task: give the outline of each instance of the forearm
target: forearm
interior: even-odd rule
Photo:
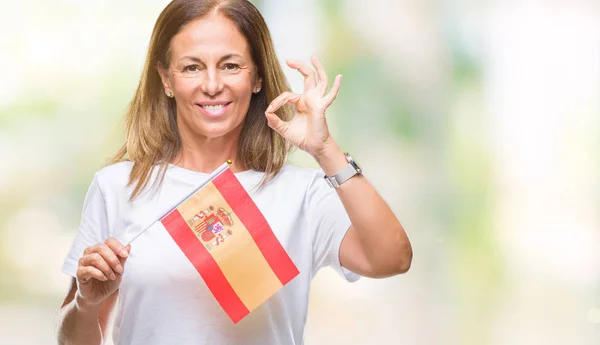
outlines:
[[[412,258],[412,249],[408,238],[401,224],[389,206],[364,176],[355,176],[336,189],[354,228],[362,249],[371,266],[378,271],[401,273],[409,269]],[[326,174],[330,176],[336,173],[348,164],[344,156],[343,152],[335,142],[331,141],[323,151],[315,158]]]
[[[61,310],[59,316],[58,341],[58,345],[101,345],[103,341],[102,332],[99,321],[100,306],[87,306],[83,303],[78,303],[78,299],[76,296],[72,301],[64,306]]]

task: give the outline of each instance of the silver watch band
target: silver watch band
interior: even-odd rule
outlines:
[[[334,188],[338,187],[351,178],[356,175],[362,174],[362,169],[359,165],[350,154],[346,152],[344,154],[348,164],[339,171],[339,172],[332,176],[324,176],[324,178],[329,185]]]
[[[331,187],[337,188],[346,181],[359,173],[355,167],[349,162],[345,167],[340,170],[339,172],[332,176],[324,176],[325,179]]]

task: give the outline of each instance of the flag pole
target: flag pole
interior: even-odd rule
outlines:
[[[222,173],[232,164],[232,160],[228,159],[227,162],[222,165],[209,175],[207,179],[203,183],[197,187],[192,191],[184,198],[177,203],[171,208],[166,212],[159,217],[157,221],[162,219],[176,208],[177,206],[185,201],[195,194],[197,191],[205,186]],[[156,223],[156,220],[148,226],[142,230],[129,241],[124,245],[126,246],[130,244],[142,234]]]

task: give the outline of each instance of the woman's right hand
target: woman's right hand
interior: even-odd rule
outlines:
[[[77,283],[78,287],[77,298],[79,301],[91,306],[99,305],[119,288],[124,270],[125,262],[130,252],[131,246],[125,246],[115,239],[111,238],[106,241],[86,248],[82,257],[80,258],[77,271]]]

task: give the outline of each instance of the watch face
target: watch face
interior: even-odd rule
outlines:
[[[362,169],[358,163],[354,160],[352,156],[350,156],[347,152],[346,154],[346,158],[349,163],[354,167],[359,174],[363,173],[362,172]]]

